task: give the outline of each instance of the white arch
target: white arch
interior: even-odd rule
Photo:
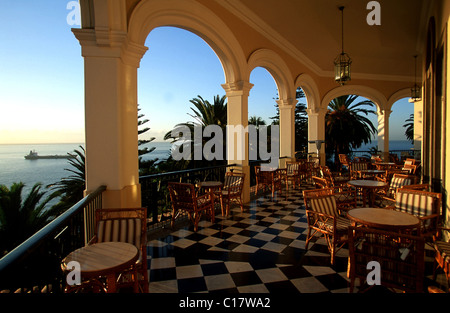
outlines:
[[[271,74],[274,79],[277,86],[280,99],[284,100],[295,99],[295,89],[293,85],[291,72],[289,68],[280,56],[273,51],[268,49],[259,49],[251,54],[248,60],[248,67],[247,76],[249,81],[250,74],[254,68],[258,67],[262,67],[266,69]]]
[[[386,107],[389,110],[391,110],[394,103],[401,99],[410,97],[411,95],[411,90],[408,88],[404,88],[406,89],[402,89],[396,92],[390,96],[387,102]]]
[[[319,90],[316,83],[312,77],[308,74],[301,74],[296,78],[295,83],[295,88],[300,87],[301,87],[305,94],[307,101],[309,110],[310,109],[316,109],[320,104],[320,95]]]
[[[225,23],[215,14],[206,7],[193,0],[143,0],[134,8],[128,24],[128,30],[129,40],[131,44],[144,45],[147,37],[151,30],[157,27],[164,26],[172,26],[182,28],[198,35],[207,42],[218,56],[222,64],[225,75],[225,81],[229,83],[241,81],[245,77],[244,72],[246,68],[246,59],[242,49],[239,43]]]
[[[387,102],[386,97],[380,92],[372,88],[366,86],[358,85],[346,85],[344,86],[336,87],[328,92],[323,98],[321,102],[321,108],[326,109],[331,101],[337,97],[345,95],[356,95],[364,97],[369,99],[374,102],[377,107],[378,111],[385,110]]]

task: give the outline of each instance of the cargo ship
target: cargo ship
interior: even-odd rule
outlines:
[[[67,159],[76,158],[76,156],[71,154],[63,155],[38,155],[38,154],[35,150],[29,152],[29,154],[24,156],[24,158],[28,160],[47,159]]]

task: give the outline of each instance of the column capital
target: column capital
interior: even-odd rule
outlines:
[[[82,48],[82,57],[89,57],[121,58],[122,62],[126,64],[138,67],[141,59],[148,49],[147,47],[129,41],[127,33],[120,31],[115,31],[98,27],[95,29],[71,29],[75,36],[79,41]]]
[[[325,116],[326,112],[327,114],[328,109],[324,108],[313,108],[309,109],[306,109],[308,116],[317,116],[321,115]]]
[[[380,117],[380,115],[382,116],[389,117],[390,115],[393,111],[392,110],[384,109],[379,110],[381,109],[377,110],[377,113]]]
[[[235,82],[231,82],[227,83],[221,85],[225,91],[227,96],[227,97],[234,96],[241,96],[245,95],[248,96],[251,89],[254,85],[246,81],[239,81]]]
[[[297,99],[290,98],[288,99],[282,99],[276,100],[276,102],[278,105],[280,109],[289,108],[294,108],[298,101]]]

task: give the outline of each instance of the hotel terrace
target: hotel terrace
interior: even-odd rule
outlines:
[[[382,273],[390,265],[414,258],[409,272],[414,278],[392,278],[394,291],[431,292],[439,289],[448,293],[449,260],[445,250],[438,251],[432,235],[448,224],[450,212],[446,198],[450,182],[449,164],[450,134],[447,138],[447,91],[450,87],[448,78],[450,0],[328,0],[324,1],[290,0],[80,0],[82,26],[73,30],[84,59],[85,97],[86,197],[13,251],[0,260],[0,290],[12,292],[63,292],[69,279],[61,264],[77,258],[73,251],[101,245],[92,243],[92,238],[102,239],[98,227],[106,225],[94,222],[104,211],[106,216],[132,208],[146,208],[146,216],[119,217],[142,221],[143,241],[141,250],[124,251],[111,246],[107,258],[113,260],[120,254],[126,258],[110,272],[100,270],[78,285],[68,286],[68,291],[120,291],[122,284],[134,291],[181,293],[197,292],[276,293],[356,292],[366,290],[374,283],[353,265],[364,259],[359,253],[376,240],[384,240],[385,246],[394,245],[402,252],[399,258],[384,262],[378,258]],[[243,159],[235,156],[228,160],[228,166],[140,177],[138,166],[138,74],[140,61],[148,49],[144,44],[151,30],[163,26],[178,27],[199,35],[214,50],[223,67],[224,78],[222,86],[227,95],[228,125],[248,125],[248,97],[251,90],[250,73],[257,67],[265,68],[276,81],[280,117],[279,168],[287,171],[269,171],[270,175],[256,176],[255,166],[248,158],[248,144]],[[317,195],[307,202],[307,191],[320,188],[320,182],[312,177],[324,175],[325,157],[325,117],[330,100],[343,95],[358,95],[375,102],[378,116],[378,147],[381,161],[389,161],[389,118],[393,104],[400,99],[411,98],[409,105],[414,108],[414,163],[421,165],[414,175],[415,190],[404,187],[396,189],[395,210],[384,209],[374,194],[376,206],[388,212],[401,212],[399,194],[409,191],[414,199],[408,214],[421,222],[410,229],[401,226],[384,228],[375,222],[364,225],[363,218],[352,211],[370,206],[370,197],[358,187],[353,209],[342,209],[338,196],[346,188],[328,189],[332,195]],[[171,223],[171,209],[160,215],[158,194],[172,182],[198,184],[207,181],[225,182],[225,173],[245,173],[242,185],[242,205],[232,204],[227,215],[216,206],[215,217],[206,215],[194,222],[184,216]],[[304,91],[307,101],[309,152],[316,157],[313,163],[298,161],[299,167],[292,172],[298,179],[285,183],[290,167],[296,161],[294,112],[298,87]],[[347,219],[345,233],[336,234],[341,226],[314,216],[314,211],[324,207],[328,196],[332,204],[328,215],[339,209],[338,220]],[[351,71],[337,58],[344,49],[351,58]],[[435,195],[433,205],[414,197],[421,192]],[[427,210],[434,205],[435,220],[422,221],[429,215],[417,210]],[[265,181],[272,189],[272,193],[255,187]],[[336,179],[352,173],[350,163]],[[337,237],[346,237],[341,250],[337,248],[338,242]],[[81,276],[90,274],[81,261]],[[441,262],[434,278],[435,259]],[[320,228],[319,233],[310,238],[309,232]],[[241,134],[243,142],[248,143],[246,134]],[[439,242],[444,245],[448,237],[442,237]]]

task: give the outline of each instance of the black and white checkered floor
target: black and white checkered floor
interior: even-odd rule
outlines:
[[[219,293],[347,293],[349,287],[347,276],[348,251],[345,247],[337,253],[335,264],[330,265],[330,256],[323,237],[318,238],[305,250],[307,224],[301,190],[290,190],[287,197],[283,194],[272,199],[266,195],[253,200],[242,213],[238,205],[233,207],[228,218],[216,215],[214,224],[204,218],[200,223],[198,231],[194,233],[192,225],[187,223],[166,234],[149,238],[148,247],[149,289],[151,293],[194,293],[198,292]],[[427,258],[427,275],[432,276],[432,250]]]

